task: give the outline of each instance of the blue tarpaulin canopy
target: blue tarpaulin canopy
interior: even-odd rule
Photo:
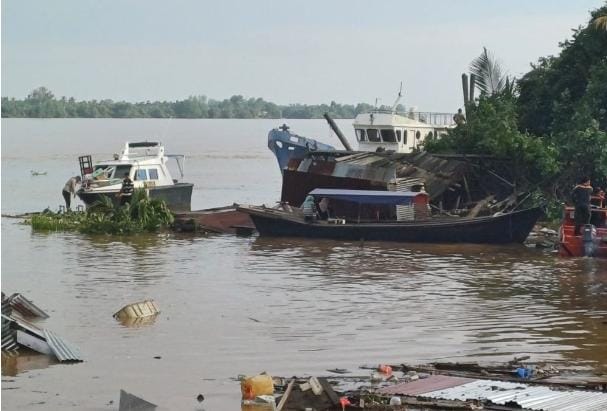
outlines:
[[[327,189],[315,189],[308,194],[317,197],[324,197],[331,199],[353,202],[360,204],[403,205],[410,204],[415,197],[421,194],[425,194],[427,193],[413,192],[400,192],[386,191],[364,190]]]

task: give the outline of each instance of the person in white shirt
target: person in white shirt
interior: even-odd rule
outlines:
[[[71,197],[76,197],[77,187],[81,182],[81,176],[76,176],[70,178],[66,183],[62,191],[62,194],[66,204],[66,210],[71,210],[70,206],[71,204]]]

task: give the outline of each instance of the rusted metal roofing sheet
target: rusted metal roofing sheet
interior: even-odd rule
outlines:
[[[421,379],[415,381],[402,383],[382,388],[378,392],[382,394],[395,395],[418,395],[432,391],[455,387],[470,382],[475,381],[474,379],[442,375],[432,375],[427,378]]]
[[[43,310],[38,307],[32,302],[19,293],[15,293],[8,298],[10,305],[12,309],[18,312],[22,315],[28,317],[38,318],[45,319],[49,317]]]
[[[46,340],[52,351],[60,362],[69,361],[83,361],[80,351],[77,347],[64,340],[49,330],[44,329],[44,333]]]
[[[519,383],[488,380],[477,380],[448,388],[431,391],[418,394],[424,397],[453,400],[488,400],[496,404],[502,405],[515,403],[526,409],[549,411],[572,411],[579,410],[592,411],[607,410],[607,393],[590,391],[574,390],[558,390],[545,386],[537,386]]]

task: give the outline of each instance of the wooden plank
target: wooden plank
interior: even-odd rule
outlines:
[[[484,207],[495,198],[492,194],[484,199],[479,201],[473,208],[467,216],[471,218],[475,217],[479,214],[483,207]]]
[[[289,382],[289,384],[276,409],[276,411],[281,411],[287,400],[290,394],[292,389],[295,382],[294,378]]]

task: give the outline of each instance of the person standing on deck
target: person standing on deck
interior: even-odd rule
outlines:
[[[331,211],[329,207],[329,199],[325,197],[323,197],[319,203],[318,208],[318,215],[320,220],[328,220],[331,216]]]
[[[571,195],[575,208],[574,221],[575,219],[575,226],[574,235],[578,236],[583,225],[589,224],[591,216],[590,206],[590,202],[593,189],[590,184],[590,177],[584,176],[579,181],[579,183],[574,188]]]
[[[81,177],[79,176],[72,177],[66,182],[62,191],[62,195],[65,201],[66,206],[66,210],[70,211],[71,201],[72,195],[75,199],[77,190],[76,188],[81,182]]]
[[[122,186],[120,191],[118,195],[120,198],[120,204],[121,206],[127,203],[130,203],[130,201],[134,192],[134,186],[133,182],[130,178],[128,172],[124,174],[124,178],[122,182]]]
[[[463,113],[461,108],[459,108],[457,113],[453,116],[453,119],[457,126],[463,125],[466,123],[466,119],[464,114]]]

